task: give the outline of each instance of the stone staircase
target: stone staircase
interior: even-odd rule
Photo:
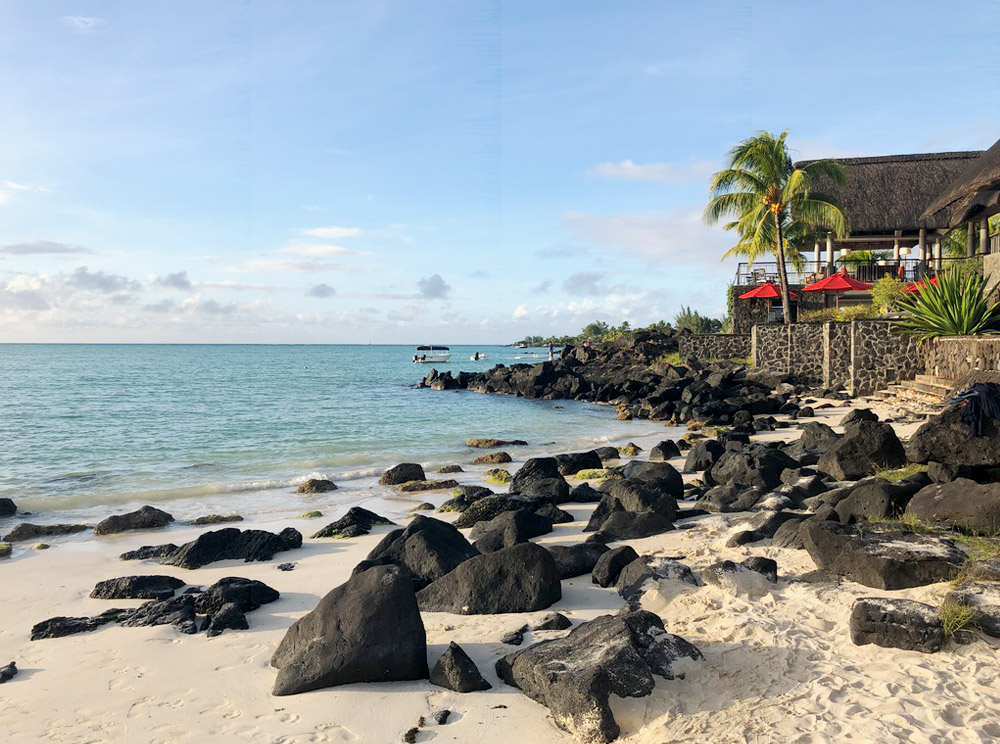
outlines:
[[[866,399],[871,402],[883,404],[915,417],[926,417],[939,413],[956,384],[955,380],[931,375],[918,375],[913,379],[890,385],[884,390],[875,393]]]

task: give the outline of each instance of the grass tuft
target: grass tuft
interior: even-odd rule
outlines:
[[[928,466],[915,463],[907,464],[909,465],[894,469],[881,470],[875,473],[875,477],[881,478],[891,482],[897,482],[921,472],[926,472]]]
[[[974,629],[973,619],[976,613],[975,608],[953,602],[944,602],[939,609],[944,632],[947,638],[953,639],[963,631]]]

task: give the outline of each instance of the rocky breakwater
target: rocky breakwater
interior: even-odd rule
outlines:
[[[796,412],[798,407],[789,397],[804,390],[793,384],[789,376],[779,376],[732,363],[702,364],[692,361],[687,366],[667,363],[667,356],[677,350],[676,336],[661,333],[638,332],[614,341],[591,346],[566,346],[560,359],[534,364],[498,365],[488,371],[479,373],[463,372],[457,373],[432,371],[416,387],[438,390],[468,390],[474,392],[512,395],[534,399],[567,399],[615,405],[621,419],[639,418],[676,423],[701,422],[712,424],[732,424],[741,410],[752,416]]]

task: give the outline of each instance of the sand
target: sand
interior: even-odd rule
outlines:
[[[512,649],[499,643],[500,635],[557,609],[577,622],[618,610],[622,603],[614,590],[595,587],[587,575],[563,582],[563,600],[545,612],[495,616],[464,616],[425,612],[430,665],[453,639],[464,647],[495,689],[463,695],[420,682],[353,685],[280,698],[269,695],[275,674],[268,661],[288,626],[342,581],[390,527],[379,527],[370,536],[349,540],[306,540],[304,547],[262,565],[229,561],[190,571],[144,562],[120,563],[117,554],[144,544],[191,539],[206,528],[183,528],[103,538],[79,537],[51,540],[48,551],[22,551],[0,565],[3,593],[0,663],[15,659],[21,674],[0,688],[3,731],[7,742],[332,742],[396,743],[423,715],[427,720],[416,741],[492,744],[570,742],[573,738],[555,727],[547,710],[498,680],[492,668],[495,660]],[[814,566],[806,552],[773,548],[767,541],[737,548],[723,546],[741,515],[714,515],[698,519],[693,527],[630,543],[641,553],[680,557],[697,572],[714,561],[758,555],[776,559],[781,577],[777,586],[692,587],[665,580],[645,596],[643,606],[663,616],[667,629],[695,643],[706,656],[683,680],[658,681],[651,697],[614,701],[624,743],[655,744],[670,742],[980,742],[1000,738],[997,644],[983,639],[932,655],[851,644],[847,628],[851,605],[858,596],[894,596],[938,603],[948,587],[944,584],[884,593],[849,582],[811,581]],[[29,642],[30,626],[53,615],[93,615],[111,606],[132,606],[141,602],[94,600],[87,596],[98,580],[140,573],[167,573],[199,586],[232,575],[258,579],[281,591],[281,599],[248,614],[251,629],[213,637],[184,635],[171,628],[123,628],[111,625],[90,634]],[[570,544],[586,538],[581,531],[593,505],[567,505],[576,520],[537,540],[542,544]],[[308,536],[328,521],[270,517],[237,525],[275,530],[292,525]],[[389,507],[387,515],[400,520],[413,502],[443,502],[447,494],[434,491]],[[447,725],[435,725],[429,715],[442,707],[453,711]],[[821,411],[819,419],[835,424],[846,408]],[[294,572],[278,572],[274,565],[285,560],[297,563]],[[565,632],[529,633],[526,644]],[[794,438],[797,434],[784,429],[761,438]],[[480,470],[470,469],[462,482],[473,482]],[[906,436],[915,426],[897,427]]]

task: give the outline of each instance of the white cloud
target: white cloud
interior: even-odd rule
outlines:
[[[526,304],[522,303],[515,308],[513,315],[513,319],[521,319],[526,317],[530,315]]]
[[[262,258],[231,266],[224,270],[231,273],[251,273],[298,272],[343,271],[361,271],[370,269],[375,267],[348,264],[318,260],[295,260],[275,258]]]
[[[422,278],[417,283],[419,294],[422,297],[428,299],[442,299],[446,298],[450,295],[452,288],[438,273],[431,276]]]
[[[307,292],[308,296],[320,298],[329,298],[336,295],[335,289],[326,283],[321,283],[310,288]]]
[[[92,253],[92,251],[82,246],[72,245],[50,241],[42,240],[32,242],[12,244],[0,247],[0,254],[17,255],[73,254]]]
[[[717,168],[715,164],[701,161],[681,165],[665,162],[638,164],[629,159],[616,162],[602,162],[590,170],[593,175],[612,180],[622,180],[671,183],[676,184],[706,180]]]
[[[732,245],[733,238],[724,232],[707,227],[702,220],[700,208],[673,212],[660,216],[622,214],[602,216],[576,212],[566,213],[562,223],[570,232],[574,241],[601,247],[625,250],[641,258],[660,262],[669,260],[671,265],[718,265],[725,251]]]
[[[51,193],[51,189],[45,186],[29,185],[6,180],[2,182],[2,188],[0,188],[0,205],[8,203],[19,193],[41,193],[39,194]]]
[[[192,284],[188,276],[186,271],[181,271],[163,276],[156,277],[153,283],[157,286],[166,288],[182,290],[191,290]]]
[[[69,26],[77,33],[88,33],[103,25],[107,22],[102,18],[82,16],[64,16],[57,19],[62,23]]]
[[[361,228],[334,226],[322,227],[304,229],[298,229],[299,233],[309,237],[325,239],[336,239],[358,236],[362,234]]]
[[[339,246],[326,244],[317,244],[301,240],[293,240],[280,249],[279,253],[313,257],[346,256],[364,256],[373,255],[369,252],[344,248]]]

